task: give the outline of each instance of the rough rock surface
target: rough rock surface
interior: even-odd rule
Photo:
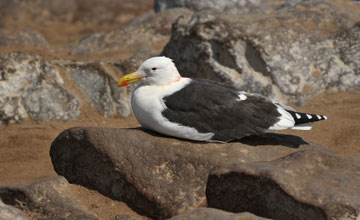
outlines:
[[[12,206],[4,204],[0,198],[0,220],[26,220],[28,219],[24,213],[20,210]]]
[[[6,204],[14,206],[22,210],[32,219],[84,219],[94,220],[98,219],[95,215],[86,210],[77,200],[72,197],[68,183],[64,177],[59,176],[40,180],[31,184],[12,186],[0,187],[0,197]]]
[[[268,162],[238,163],[213,171],[209,178],[206,193],[209,207],[217,208],[233,212],[240,212],[247,211],[257,215],[275,219],[351,219],[360,219],[360,160],[337,155],[316,150],[308,151],[298,151],[276,160]]]
[[[171,218],[168,220],[265,220],[268,218],[264,218],[256,216],[250,213],[236,213],[236,214],[223,211],[217,209],[207,208],[200,208],[190,213],[186,214],[179,215]]]
[[[5,124],[13,122],[21,123],[28,115],[33,119],[38,120],[71,120],[76,119],[79,114],[80,103],[75,97],[62,86],[63,81],[59,74],[57,69],[40,56],[22,52],[15,52],[0,56],[0,123]]]
[[[125,59],[110,59],[86,61],[83,62],[57,63],[65,67],[71,78],[80,89],[89,102],[97,108],[101,114],[107,117],[116,115],[117,113],[121,116],[125,117],[131,114],[130,96],[131,92],[135,87],[137,85],[133,85],[123,88],[119,87],[117,84],[117,79],[122,75],[136,71],[140,64],[154,54],[148,51],[142,51],[129,58]]]
[[[65,131],[56,138],[52,144],[50,152],[52,162],[57,173],[66,177],[69,182],[90,187],[114,199],[125,201],[141,214],[158,219],[162,219],[185,213],[206,205],[205,188],[210,169],[232,162],[236,163],[241,162],[270,161],[300,150],[323,149],[312,145],[308,145],[299,137],[286,135],[268,134],[261,137],[250,137],[238,142],[219,144],[183,141],[176,139],[163,137],[159,138],[157,134],[145,132],[139,129],[84,128],[73,128]],[[274,145],[265,145],[269,143]]]
[[[360,89],[360,79],[358,69],[358,60],[357,40],[358,27],[356,23],[360,18],[360,5],[350,1],[331,0],[323,0],[319,1],[300,1],[295,4],[284,4],[278,9],[267,15],[259,13],[255,16],[243,14],[233,15],[223,14],[214,10],[206,10],[195,13],[189,21],[179,21],[173,25],[173,33],[170,41],[164,49],[163,54],[173,58],[183,75],[195,77],[210,78],[231,83],[241,89],[277,98],[281,101],[289,101],[299,104],[304,104],[305,100],[314,96],[323,91],[334,91],[356,89]]]
[[[171,32],[171,24],[180,16],[190,17],[192,13],[186,9],[175,9],[156,14],[153,13],[148,15],[142,19],[139,18],[135,21],[124,27],[103,33],[95,33],[83,39],[77,44],[74,45],[71,51],[71,54],[81,56],[92,54],[97,54],[112,53],[116,52],[123,53],[127,52],[132,54],[141,49],[151,50],[160,52],[169,39]]]
[[[24,47],[37,48],[48,47],[48,44],[46,40],[43,36],[43,35],[36,31],[32,30],[16,31],[12,31],[0,30],[0,47]]]
[[[247,0],[155,0],[154,8],[156,12],[163,11],[168,9],[182,7],[187,8],[194,11],[199,11],[205,9],[214,9],[228,13],[233,14],[240,14],[255,13],[259,12],[263,13],[267,13],[276,6],[279,6],[282,1],[275,1]]]
[[[30,21],[42,25],[54,22],[66,22],[88,24],[98,25],[105,24],[110,24],[123,22],[124,14],[132,17],[140,11],[144,11],[151,7],[152,3],[147,0],[136,0],[136,4],[132,4],[135,0],[124,0],[120,1],[114,0],[65,0],[67,1],[59,0],[43,0],[21,1],[0,0],[0,13],[2,17],[0,25],[11,21],[20,23]]]

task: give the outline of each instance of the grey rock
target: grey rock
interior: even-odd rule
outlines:
[[[259,12],[264,13],[268,13],[272,10],[283,1],[273,1],[251,0],[155,0],[154,8],[156,12],[164,11],[173,8],[183,7],[195,11],[199,11],[205,9],[214,9],[228,13],[233,14],[244,14],[257,13]]]
[[[44,25],[52,23],[69,23],[93,25],[104,25],[108,24],[112,25],[127,22],[137,15],[150,10],[153,3],[147,0],[124,0],[120,1],[116,0],[104,0],[100,1],[96,0],[50,0],[52,1],[44,0],[20,1],[0,0],[0,13],[2,17],[0,25],[5,25],[12,22],[25,23],[25,24],[30,23],[37,25]]]
[[[101,60],[93,60],[81,62],[76,62],[61,64],[58,61],[58,64],[63,65],[71,76],[71,78],[80,89],[91,105],[95,106],[103,116],[110,117],[118,114],[123,117],[131,115],[130,95],[132,91],[137,85],[132,85],[121,89],[117,84],[117,79],[122,75],[136,71],[139,65],[148,58],[154,54],[148,51],[142,51],[129,58],[125,59],[113,59],[109,58]]]
[[[171,39],[164,49],[163,54],[173,59],[181,73],[186,76],[208,78],[233,84],[240,89],[250,92],[260,93],[284,102],[288,101],[298,104],[304,104],[306,99],[313,97],[323,91],[338,91],[354,89],[360,89],[360,79],[356,72],[356,58],[349,62],[345,59],[357,52],[346,52],[347,46],[342,49],[341,45],[349,45],[356,37],[356,26],[348,32],[353,38],[335,37],[338,33],[353,27],[360,17],[359,13],[360,7],[352,2],[348,1],[337,1],[323,0],[321,1],[302,1],[296,4],[286,4],[267,15],[263,14],[251,15],[230,15],[211,10],[205,10],[195,13],[189,22],[180,20],[174,25]]]
[[[74,45],[71,51],[71,55],[83,56],[107,54],[111,53],[126,54],[133,54],[137,51],[145,48],[159,53],[170,38],[171,28],[172,23],[180,16],[191,17],[191,11],[184,9],[174,9],[162,13],[149,15],[147,18],[141,21],[135,22],[124,27],[103,33],[96,33],[82,39],[79,43]]]
[[[359,43],[360,35],[360,22],[356,23],[353,27],[349,29],[339,33],[335,38],[335,46],[337,49],[341,60],[354,71],[357,76],[360,76],[360,41]]]
[[[66,0],[68,1],[56,0],[48,1],[44,0],[22,1],[16,1],[0,0],[0,13],[2,14],[2,18],[0,24],[6,23],[10,21],[21,22],[27,22],[29,21],[40,24],[45,24],[52,21],[71,21],[76,10],[77,10],[77,6],[75,0]]]
[[[275,219],[332,219],[336,220],[345,219],[360,219],[360,160],[357,158],[351,158],[321,151],[314,150],[310,151],[298,151],[276,160],[268,162],[241,163],[233,164],[214,170],[210,176],[208,181],[206,193],[209,207],[212,207],[233,212],[240,212],[247,211],[257,215]]]
[[[243,213],[231,213],[216,209],[210,208],[201,208],[187,214],[184,214],[173,217],[168,220],[266,220],[269,218],[264,218],[256,216],[250,213],[245,212]]]
[[[0,187],[0,198],[6,203],[20,209],[33,219],[79,219],[98,220],[96,216],[86,209],[71,195],[71,191],[68,183],[65,178],[58,176],[39,180],[33,183],[22,185]]]
[[[0,220],[26,220],[28,219],[24,213],[20,210],[12,206],[4,204],[0,198]]]
[[[308,144],[299,137],[287,135],[267,134],[262,136],[250,137],[243,139],[239,142],[224,144],[207,143],[184,141],[172,138],[161,137],[157,134],[137,129],[85,128],[73,128],[65,131],[57,137],[51,145],[50,154],[53,165],[57,173],[67,178],[69,182],[78,184],[95,189],[105,195],[117,200],[124,201],[131,207],[139,213],[157,219],[162,219],[189,212],[206,205],[205,189],[210,169],[227,164],[229,162],[241,162],[270,161],[300,150],[324,149]]]
[[[52,65],[40,56],[23,52],[14,52],[0,56],[0,120],[2,124],[13,123],[21,123],[28,115],[35,120],[72,120],[77,118],[79,114],[80,103],[74,96],[62,86],[63,82],[56,67]]]
[[[15,31],[0,30],[0,47],[17,47],[38,48],[44,48],[48,47],[48,45],[47,41],[43,36],[43,35],[38,32],[33,30]]]
[[[140,219],[134,216],[125,214],[120,214],[122,215],[117,215],[115,216],[115,220],[137,220]]]

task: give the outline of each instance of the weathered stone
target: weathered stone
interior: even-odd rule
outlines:
[[[186,214],[179,215],[171,218],[168,220],[265,220],[268,218],[264,218],[256,216],[250,213],[236,213],[238,214],[231,213],[216,209],[208,208],[200,208],[190,213]]]
[[[360,218],[360,160],[358,159],[341,156],[317,150],[307,150],[303,151],[298,151],[276,160],[268,162],[238,163],[214,170],[210,176],[207,186],[206,193],[209,207],[217,208],[233,212],[240,212],[247,211],[257,215],[275,219],[332,219],[336,220],[345,219],[351,219],[355,220]]]
[[[180,16],[190,17],[192,13],[186,9],[174,9],[161,13],[149,15],[147,18],[139,22],[135,22],[124,27],[103,33],[95,33],[81,40],[78,44],[74,45],[71,51],[72,55],[84,56],[85,55],[112,53],[132,54],[141,49],[152,50],[159,53],[170,38],[172,23]]]
[[[336,48],[337,48],[340,55],[341,60],[353,70],[356,74],[356,75],[360,76],[360,40],[359,42],[360,36],[360,22],[355,24],[352,28],[339,33],[337,37],[336,35],[335,42]]]
[[[185,213],[206,205],[205,188],[210,169],[232,162],[270,161],[299,150],[312,149],[323,149],[308,144],[299,137],[287,135],[267,134],[263,136],[251,137],[241,140],[244,143],[249,143],[253,146],[236,142],[221,144],[183,141],[173,138],[159,137],[154,133],[148,133],[138,129],[85,128],[72,128],[59,135],[52,144],[50,152],[52,162],[57,173],[66,177],[71,183],[75,183],[95,189],[103,194],[115,199],[127,202],[130,207],[134,207],[139,213],[158,219],[162,219]],[[265,145],[269,142],[273,145]]]
[[[267,15],[259,13],[255,16],[243,14],[233,15],[224,14],[213,10],[205,10],[195,13],[189,22],[179,20],[173,27],[173,33],[170,41],[164,49],[163,54],[173,59],[181,73],[186,76],[195,77],[209,78],[230,83],[245,91],[258,93],[284,101],[289,101],[299,104],[304,104],[306,99],[314,96],[323,91],[334,91],[356,89],[360,89],[360,78],[356,73],[356,66],[354,61],[347,63],[342,60],[342,55],[337,51],[346,51],[347,47],[342,48],[335,48],[344,44],[336,44],[335,36],[342,31],[352,27],[360,18],[360,6],[351,1],[327,0],[319,1],[300,1],[295,4],[286,4]],[[351,39],[344,38],[345,43],[351,43],[356,37],[356,27],[351,32]],[[355,52],[343,52],[343,55],[354,54]]]
[[[82,23],[90,25],[110,24],[126,22],[132,19],[135,15],[148,10],[152,8],[153,2],[146,0],[124,0],[120,1],[114,0],[104,0],[100,1],[96,0],[50,0],[52,1],[44,0],[20,1],[14,1],[0,0],[0,13],[2,17],[0,25],[11,21],[27,23],[29,22],[41,25],[48,24],[52,22]]]
[[[0,47],[28,47],[33,48],[44,47],[48,47],[48,44],[46,40],[39,32],[32,30],[16,31],[12,31],[0,30]]]
[[[13,52],[0,57],[0,122],[3,124],[14,122],[21,123],[28,115],[35,120],[72,120],[77,118],[79,114],[79,109],[80,105],[78,100],[68,91],[62,87],[63,81],[59,74],[58,70],[52,65],[38,55],[20,52]]]
[[[20,210],[12,206],[4,204],[0,198],[0,220],[26,220],[28,219],[24,213]]]
[[[131,115],[130,95],[136,84],[125,88],[120,88],[117,84],[117,80],[120,76],[137,70],[138,66],[146,59],[153,55],[151,52],[146,51],[142,51],[127,59],[116,59],[96,60],[84,62],[76,62],[65,64],[63,64],[73,80],[90,103],[96,107],[102,115],[107,116],[105,117],[113,116],[117,113],[123,117]]]
[[[267,13],[274,8],[284,1],[275,1],[247,0],[155,0],[155,5],[154,7],[156,12],[167,10],[173,8],[183,7],[195,11],[199,11],[205,9],[214,9],[228,13],[233,14],[247,14],[260,12],[263,13]]]
[[[0,198],[6,203],[22,210],[30,217],[36,219],[82,219],[97,220],[97,217],[82,206],[76,199],[72,197],[69,185],[65,178],[59,176],[40,180],[30,184],[12,186],[0,187]]]

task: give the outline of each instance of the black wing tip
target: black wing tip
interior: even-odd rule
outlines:
[[[303,124],[311,122],[322,121],[320,120],[325,120],[329,119],[326,117],[328,116],[315,114],[304,113],[287,110],[291,115],[294,119],[295,121],[295,125]]]

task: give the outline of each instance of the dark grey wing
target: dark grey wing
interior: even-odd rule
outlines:
[[[182,89],[169,96],[164,97],[164,101],[167,107],[162,113],[169,121],[178,123],[182,125],[195,128],[200,132],[214,132],[213,140],[226,141],[237,139],[250,135],[263,133],[267,129],[277,122],[280,114],[277,110],[277,106],[270,101],[259,96],[253,96],[246,93],[246,100],[240,100],[239,96],[240,92],[231,86],[213,81],[202,79],[193,79],[192,82]]]

